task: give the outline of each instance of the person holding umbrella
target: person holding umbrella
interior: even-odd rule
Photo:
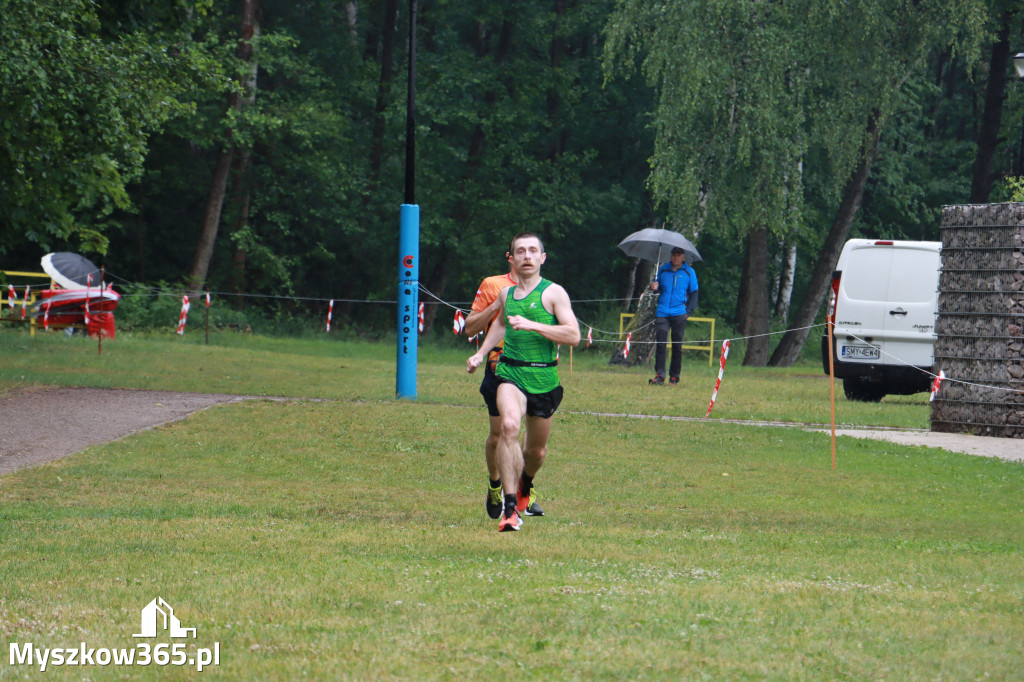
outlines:
[[[686,256],[683,248],[676,246],[671,249],[670,260],[659,267],[655,280],[651,284],[650,290],[661,293],[655,315],[656,342],[655,363],[656,376],[648,381],[652,385],[663,385],[665,381],[666,348],[670,331],[672,342],[672,358],[669,373],[669,384],[678,385],[682,359],[682,342],[688,314],[697,308],[699,291],[696,273],[686,262]]]

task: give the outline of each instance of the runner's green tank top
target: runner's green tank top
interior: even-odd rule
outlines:
[[[508,323],[508,316],[519,315],[533,321],[545,324],[557,324],[557,318],[543,307],[541,298],[543,292],[552,282],[542,278],[536,287],[522,300],[516,300],[514,296],[517,286],[511,287],[505,300],[505,337],[504,354],[512,359],[527,362],[555,362],[558,345],[535,332],[513,329]],[[536,394],[550,391],[560,385],[556,367],[527,367],[513,366],[506,363],[499,363],[496,370],[497,375],[511,381],[524,391]]]

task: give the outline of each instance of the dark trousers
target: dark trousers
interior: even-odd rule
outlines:
[[[687,314],[675,316],[663,317],[657,317],[655,321],[656,336],[655,367],[657,375],[665,376],[666,352],[669,334],[671,330],[672,344],[672,356],[669,377],[678,377],[681,369],[682,355],[682,342],[687,319]]]

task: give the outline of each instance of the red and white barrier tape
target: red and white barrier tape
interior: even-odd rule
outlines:
[[[941,382],[945,377],[944,370],[940,370],[939,375],[935,377],[931,385],[930,396],[929,400],[934,401],[940,390]]]
[[[465,319],[461,310],[456,310],[454,317],[453,324],[453,333],[457,335],[461,333],[465,326]]]
[[[30,286],[26,284],[24,296],[22,302],[21,315],[21,319],[24,320],[26,316],[26,309],[27,305],[30,295]]]
[[[715,404],[724,373],[724,369],[728,355],[730,346],[730,340],[725,340],[722,345],[720,360],[720,368],[711,400],[705,416],[706,419],[709,416],[712,409]]]
[[[631,346],[631,331],[627,336],[623,353],[623,357],[628,359],[629,354]]]
[[[425,326],[425,304],[422,302],[420,302],[418,308],[418,331],[421,335],[423,333]]]
[[[187,320],[187,317],[190,307],[189,299],[187,295],[184,295],[182,301],[182,308],[179,317],[179,321],[176,333],[183,336]]]
[[[330,332],[332,320],[333,313],[334,299],[331,299],[329,303],[329,308],[327,316],[326,328],[326,332]]]
[[[589,327],[586,342],[586,346],[588,349],[591,345],[593,340],[592,333],[592,327]]]
[[[13,316],[15,308],[16,300],[17,295],[13,285],[9,285],[8,292],[8,302],[10,306]]]
[[[87,282],[85,303],[84,310],[84,322],[86,326],[90,325],[90,310],[89,306],[90,290],[92,282],[92,275],[91,273],[87,275]]]

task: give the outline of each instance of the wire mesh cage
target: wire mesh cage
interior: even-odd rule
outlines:
[[[942,221],[942,268],[939,280],[938,316],[936,322],[935,367],[954,381],[944,382],[932,406],[931,422],[933,431],[963,432],[1002,437],[1024,438],[1024,203],[950,206],[944,207]]]

